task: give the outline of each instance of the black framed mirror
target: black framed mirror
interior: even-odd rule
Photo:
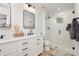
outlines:
[[[4,27],[8,28],[11,27],[11,4],[9,3],[0,3],[0,27]]]
[[[25,10],[23,10],[23,27],[27,29],[35,29],[35,14]]]

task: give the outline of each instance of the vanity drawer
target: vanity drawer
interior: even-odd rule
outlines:
[[[25,40],[19,40],[21,41],[17,41],[17,47],[24,47],[28,46],[29,41]]]
[[[9,53],[11,54],[4,55],[7,56],[14,56],[18,55],[14,52]]]
[[[20,53],[28,52],[29,48],[27,47],[20,47],[22,48],[17,48],[17,54],[22,54]]]
[[[20,56],[29,56],[29,54],[26,50],[25,52],[23,52],[17,55]]]
[[[10,43],[0,44],[0,54],[1,52],[0,56],[2,54],[6,54],[10,52],[11,51],[16,48],[16,42],[12,42]]]
[[[6,52],[3,54],[0,55],[2,56],[16,56],[17,55],[16,50],[17,49],[13,49],[13,50],[8,51],[10,52]]]

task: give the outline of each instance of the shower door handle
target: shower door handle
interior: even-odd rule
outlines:
[[[59,29],[59,34],[60,36],[61,32]]]

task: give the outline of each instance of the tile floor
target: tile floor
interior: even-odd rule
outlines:
[[[40,56],[76,56],[74,54],[61,51],[57,49],[51,49],[48,51],[43,51],[43,54],[42,52]]]
[[[60,51],[56,49],[51,49],[48,51],[43,51],[43,53],[39,56],[63,56],[64,54]]]

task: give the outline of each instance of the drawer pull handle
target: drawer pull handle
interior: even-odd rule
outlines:
[[[25,43],[22,44],[24,45],[28,43],[29,42],[25,42]]]
[[[39,40],[41,39],[36,39]]]
[[[21,50],[23,50],[24,51],[28,49],[28,47]]]
[[[1,53],[1,48],[0,51]]]
[[[23,55],[25,56],[29,55],[27,54]]]
[[[39,43],[36,44],[39,45]]]

